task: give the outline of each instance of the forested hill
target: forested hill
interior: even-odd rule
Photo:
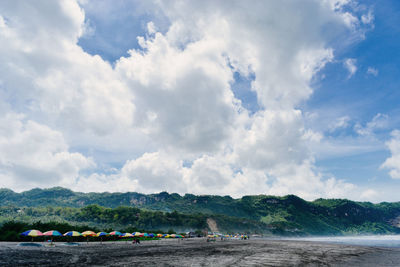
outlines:
[[[124,206],[156,211],[169,212],[175,211],[184,214],[202,214],[206,217],[210,215],[224,215],[233,218],[244,218],[268,227],[268,229],[277,229],[286,232],[305,234],[330,234],[353,233],[399,233],[400,202],[374,204],[367,202],[357,202],[341,199],[320,199],[310,202],[293,195],[279,197],[262,195],[254,196],[246,196],[238,199],[234,199],[228,196],[197,196],[190,194],[183,195],[164,193],[146,195],[132,192],[124,193],[79,193],[63,188],[57,187],[49,189],[33,189],[19,194],[8,189],[0,189],[0,202],[2,207],[29,207],[34,208],[57,207],[81,208],[94,204],[109,208]]]

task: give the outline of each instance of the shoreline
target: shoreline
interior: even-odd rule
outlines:
[[[208,242],[202,238],[192,238],[194,239],[176,240],[146,241],[138,245],[122,242],[91,242],[87,245],[84,241],[78,246],[63,246],[61,242],[52,247],[47,246],[39,247],[21,247],[16,245],[20,242],[0,242],[0,266],[66,266],[70,265],[83,266],[125,266],[129,265],[144,266],[296,266],[300,265],[313,266],[400,266],[400,248],[369,247],[307,241],[279,240],[253,239],[249,240],[231,240]]]

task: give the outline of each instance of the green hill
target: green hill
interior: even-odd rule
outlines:
[[[374,204],[367,202],[358,202],[342,199],[320,199],[310,202],[293,195],[281,197],[261,195],[253,196],[245,196],[238,199],[234,199],[228,196],[217,196],[207,195],[197,196],[190,194],[182,196],[165,192],[149,195],[131,192],[125,193],[79,193],[63,188],[57,187],[49,189],[34,189],[20,193],[7,189],[0,189],[0,220],[4,221],[12,216],[21,220],[54,220],[72,222],[80,222],[93,225],[129,225],[148,229],[156,227],[178,227],[182,229],[199,229],[207,226],[206,219],[213,218],[221,231],[232,231],[237,230],[290,235],[325,235],[376,233],[400,233],[398,226],[400,211],[400,202]],[[86,212],[95,207],[103,215],[99,216]],[[178,217],[182,219],[178,224],[170,220],[174,217]],[[132,214],[140,214],[140,218],[148,218],[139,220]]]

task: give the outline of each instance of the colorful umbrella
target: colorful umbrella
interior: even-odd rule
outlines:
[[[107,236],[109,234],[104,232],[103,232],[99,232],[95,235],[98,237],[100,237],[101,241],[101,245],[102,244],[102,240],[103,236]]]
[[[48,231],[42,234],[45,236],[62,236],[62,235],[59,231],[55,230],[52,230]]]
[[[110,232],[109,235],[117,236],[121,236],[123,234],[121,232],[117,231],[112,231],[114,232]]]
[[[86,237],[91,236],[96,236],[96,233],[92,231],[89,230],[84,232],[83,231],[82,236]]]
[[[148,234],[149,237],[153,238],[155,235],[152,233]]]
[[[51,238],[51,244],[53,244],[53,237],[56,236],[62,236],[62,235],[59,231],[55,230],[52,230],[48,231],[42,234],[45,236],[50,236]]]
[[[143,234],[139,232],[135,232],[132,234],[136,237],[140,237],[144,235]]]
[[[32,241],[33,243],[33,238],[36,237],[41,236],[44,234],[38,230],[29,230],[27,231],[26,231],[20,234],[23,236],[28,236],[32,237]]]
[[[149,234],[147,233],[143,233],[144,238],[145,237],[149,237]]]
[[[38,230],[29,230],[27,231],[26,231],[22,233],[21,234],[21,235],[26,236],[34,237],[41,236],[44,234]]]
[[[124,233],[120,236],[125,237],[133,237],[134,235],[130,233]]]
[[[171,234],[170,237],[172,238],[176,238],[176,234]]]
[[[170,235],[169,234],[165,234],[161,237],[166,238],[170,238]]]
[[[157,234],[156,236],[160,238],[163,237],[163,234]]]
[[[75,231],[70,231],[65,233],[64,232],[64,236],[70,236],[72,237],[81,236],[83,235],[79,232]]]
[[[106,236],[109,234],[105,232],[99,232],[95,235],[98,237]]]
[[[96,236],[96,233],[90,230],[88,230],[84,232],[83,231],[82,236],[86,237],[87,241],[87,245],[88,244],[89,238],[89,236],[93,236],[92,237]]]

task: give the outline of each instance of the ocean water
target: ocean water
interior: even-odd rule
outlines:
[[[319,242],[324,242],[341,244],[356,245],[364,246],[385,247],[395,247],[400,248],[400,235],[370,235],[368,236],[345,236],[335,237],[317,237],[295,238],[288,238],[291,240],[312,241]]]

